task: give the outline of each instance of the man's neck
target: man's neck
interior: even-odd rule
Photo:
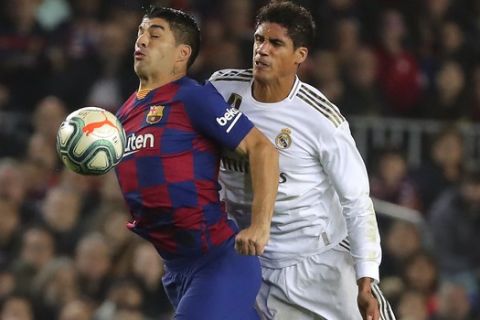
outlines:
[[[282,79],[276,79],[275,81],[267,82],[263,82],[258,80],[254,80],[252,87],[252,94],[255,99],[260,102],[271,103],[278,102],[283,100],[288,97],[296,80],[296,76]]]
[[[151,90],[158,88],[167,84],[175,81],[187,75],[184,71],[180,73],[172,74],[166,76],[160,77],[140,77],[140,82],[139,86],[138,91],[142,91]]]

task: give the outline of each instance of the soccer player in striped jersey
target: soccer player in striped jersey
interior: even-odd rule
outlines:
[[[278,152],[265,136],[239,111],[230,107],[211,84],[201,85],[186,76],[188,68],[193,62],[198,52],[200,38],[198,26],[190,16],[178,10],[154,7],[144,17],[139,27],[135,44],[134,69],[140,80],[139,88],[118,110],[117,115],[124,127],[127,137],[124,157],[115,169],[122,192],[132,214],[132,220],[127,226],[133,231],[151,242],[165,261],[166,271],[163,281],[167,294],[175,309],[175,319],[192,320],[242,320],[259,319],[255,307],[255,298],[261,283],[261,270],[257,255],[262,253],[269,236],[270,223],[278,184]],[[222,147],[233,150],[247,157],[251,165],[252,183],[255,191],[251,225],[237,234],[239,228],[229,219],[219,198],[218,171]]]
[[[258,308],[266,319],[286,320],[327,319],[343,320],[362,319],[395,319],[391,309],[378,287],[381,252],[379,233],[375,213],[369,194],[369,184],[366,169],[349,130],[349,125],[338,109],[317,89],[299,80],[296,74],[299,66],[307,57],[309,48],[313,42],[315,26],[310,13],[302,7],[287,1],[277,1],[264,6],[257,16],[253,50],[253,70],[221,70],[212,75],[210,81],[231,105],[247,115],[254,123],[276,146],[280,153],[280,183],[272,223],[270,240],[261,259],[263,283],[257,298]],[[251,164],[249,160],[228,152],[223,158],[220,175],[228,212],[233,215],[241,226],[248,226],[252,201],[252,190],[244,187],[249,185]]]

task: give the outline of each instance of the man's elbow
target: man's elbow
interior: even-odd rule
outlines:
[[[274,145],[262,134],[263,135],[260,135],[256,142],[255,147],[255,149],[262,153],[264,155],[272,158],[278,160],[279,155],[278,151]]]
[[[261,156],[260,156],[263,160],[265,168],[267,168],[270,173],[277,176],[279,175],[279,153],[275,146],[266,138],[260,142],[257,148]]]
[[[266,156],[269,155],[278,159],[278,152],[274,145],[269,141],[267,137],[256,128],[253,128],[251,131],[241,143],[237,149],[238,152],[248,155],[249,157],[256,153],[261,154]]]

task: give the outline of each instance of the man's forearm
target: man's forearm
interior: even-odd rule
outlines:
[[[265,143],[261,143],[261,145],[256,148],[256,152],[251,152],[249,155],[249,159],[252,182],[253,196],[251,226],[265,228],[270,228],[271,219],[273,214],[278,185],[279,176],[278,152],[272,145]]]
[[[270,235],[270,225],[273,214],[278,186],[279,176],[278,152],[265,136],[254,127],[244,140],[240,144],[237,148],[237,152],[248,155],[250,167],[250,173],[252,181],[253,200],[250,226],[240,231],[237,235],[235,241],[235,247],[239,253],[249,255],[262,255]]]

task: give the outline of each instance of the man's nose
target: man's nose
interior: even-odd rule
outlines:
[[[256,51],[259,54],[264,55],[268,54],[269,46],[268,42],[264,41],[266,42],[263,42],[257,46]]]
[[[136,43],[138,47],[146,47],[148,44],[148,37],[144,34],[140,35],[139,35],[137,39]]]

